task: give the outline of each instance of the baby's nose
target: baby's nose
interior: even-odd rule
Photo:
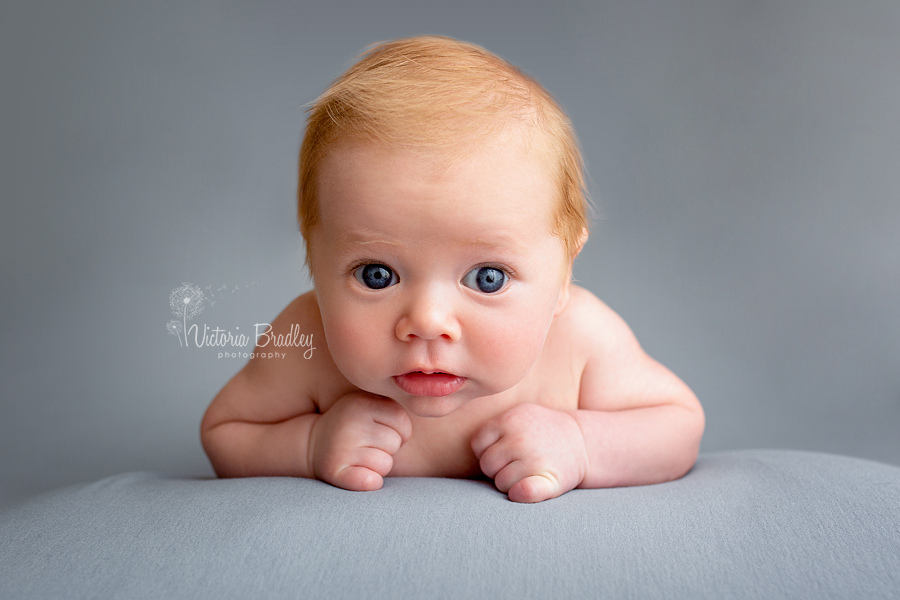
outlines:
[[[427,293],[421,293],[413,297],[398,321],[396,328],[396,336],[402,341],[410,341],[417,338],[427,340],[443,338],[449,341],[456,341],[460,338],[461,330],[451,303],[447,297],[438,290],[432,290]]]

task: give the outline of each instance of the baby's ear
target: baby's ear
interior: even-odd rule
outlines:
[[[575,259],[583,248],[589,236],[589,231],[585,226],[582,230],[577,243],[576,248],[571,259],[571,261],[573,264]]]
[[[567,304],[570,296],[570,287],[573,276],[572,269],[575,259],[582,249],[588,238],[589,233],[587,228],[583,228],[576,247],[569,262],[564,281],[561,287],[560,293],[554,313],[554,316],[560,314]]]

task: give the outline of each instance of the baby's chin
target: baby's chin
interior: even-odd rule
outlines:
[[[465,385],[456,391],[443,396],[417,395],[399,389],[397,385],[389,385],[373,386],[369,388],[357,386],[361,389],[370,393],[392,399],[403,407],[412,415],[425,418],[438,418],[446,416],[458,410],[471,401],[480,398],[497,394],[508,389],[504,387],[497,389],[486,389],[482,382],[479,386],[473,386],[473,381],[467,380]]]
[[[454,398],[452,394],[451,396],[433,397],[408,396],[394,399],[400,404],[411,414],[418,417],[433,418],[438,418],[446,416],[455,411],[467,403],[468,398]]]

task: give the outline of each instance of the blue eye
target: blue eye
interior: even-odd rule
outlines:
[[[388,267],[382,264],[366,264],[354,270],[354,275],[358,281],[368,288],[376,290],[384,289],[398,282],[396,274]]]
[[[478,267],[468,272],[463,279],[463,284],[471,288],[488,294],[497,292],[505,286],[508,280],[508,276],[503,270],[493,267]]]

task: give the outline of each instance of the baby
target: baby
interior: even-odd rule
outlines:
[[[572,263],[588,237],[587,209],[579,150],[570,123],[552,97],[534,80],[478,46],[438,37],[396,40],[374,47],[330,86],[311,108],[299,162],[299,219],[315,289],[296,298],[272,323],[275,335],[297,330],[312,335],[317,349],[291,348],[284,358],[254,358],[222,389],[206,411],[201,428],[202,443],[219,477],[290,476],[317,478],[349,490],[379,490],[385,476],[487,477],[514,502],[540,502],[574,489],[648,484],[681,478],[695,462],[704,426],[704,414],[693,392],[671,372],[645,354],[623,320],[589,292],[571,283]]]

